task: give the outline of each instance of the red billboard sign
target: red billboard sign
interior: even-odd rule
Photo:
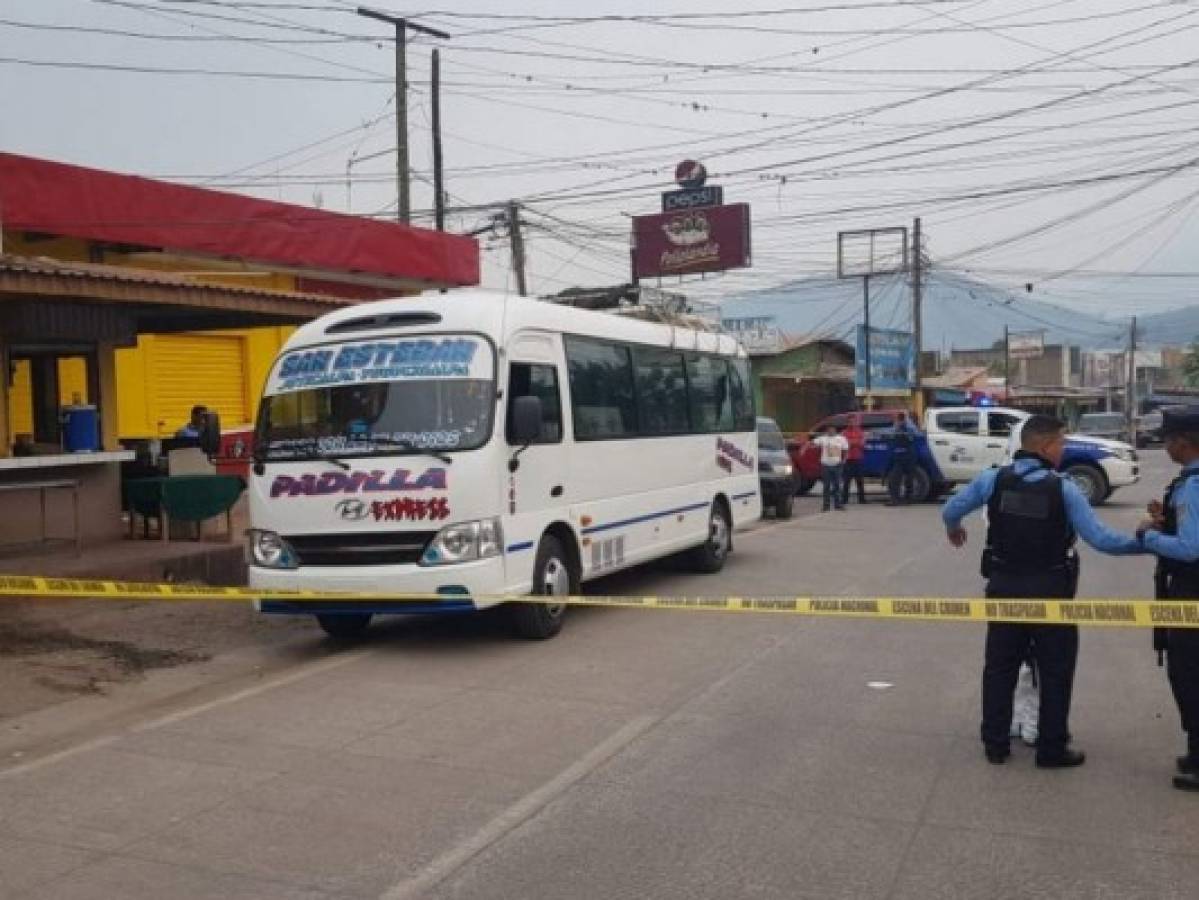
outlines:
[[[750,216],[748,203],[720,206],[633,217],[633,269],[636,278],[703,273],[750,266]]]

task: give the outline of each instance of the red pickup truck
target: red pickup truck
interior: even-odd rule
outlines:
[[[884,410],[875,412],[863,412],[859,411],[837,414],[820,421],[805,438],[789,441],[787,447],[795,472],[798,493],[805,494],[821,480],[820,449],[811,443],[811,439],[819,435],[830,425],[842,431],[852,423],[857,424],[865,433],[888,430],[894,427],[896,414],[902,410]]]

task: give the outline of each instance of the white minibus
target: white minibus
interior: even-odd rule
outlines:
[[[298,328],[273,363],[259,409],[250,482],[249,584],[263,591],[262,612],[313,614],[329,634],[347,639],[365,630],[374,614],[467,612],[495,604],[499,595],[571,596],[584,581],[684,550],[701,572],[719,572],[732,548],[732,533],[761,517],[753,395],[747,355],[730,336],[481,291],[460,291],[357,305]],[[510,605],[515,631],[526,638],[548,638],[560,630],[565,607],[551,601]],[[395,601],[302,601],[270,596],[270,588],[396,593]]]

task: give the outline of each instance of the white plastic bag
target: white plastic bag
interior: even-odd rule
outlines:
[[[1039,691],[1034,681],[1033,670],[1025,662],[1021,667],[1014,696],[1011,736],[1021,738],[1026,745],[1034,746],[1038,736],[1039,708]]]

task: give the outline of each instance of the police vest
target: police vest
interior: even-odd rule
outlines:
[[[1056,570],[1068,565],[1071,551],[1076,541],[1076,535],[1067,515],[1061,478],[1052,471],[1039,480],[1027,481],[1010,465],[999,470],[993,491],[988,503],[988,523],[987,548],[993,570],[1019,574],[1036,574]]]
[[[1171,588],[1186,587],[1188,596],[1199,596],[1199,562],[1186,562],[1159,556],[1158,561],[1159,570],[1171,578]],[[1178,535],[1178,520],[1177,511],[1173,503],[1174,494],[1181,490],[1189,478],[1196,477],[1195,473],[1181,475],[1171,482],[1167,489],[1163,499],[1164,513],[1164,522],[1160,533],[1167,535]]]

